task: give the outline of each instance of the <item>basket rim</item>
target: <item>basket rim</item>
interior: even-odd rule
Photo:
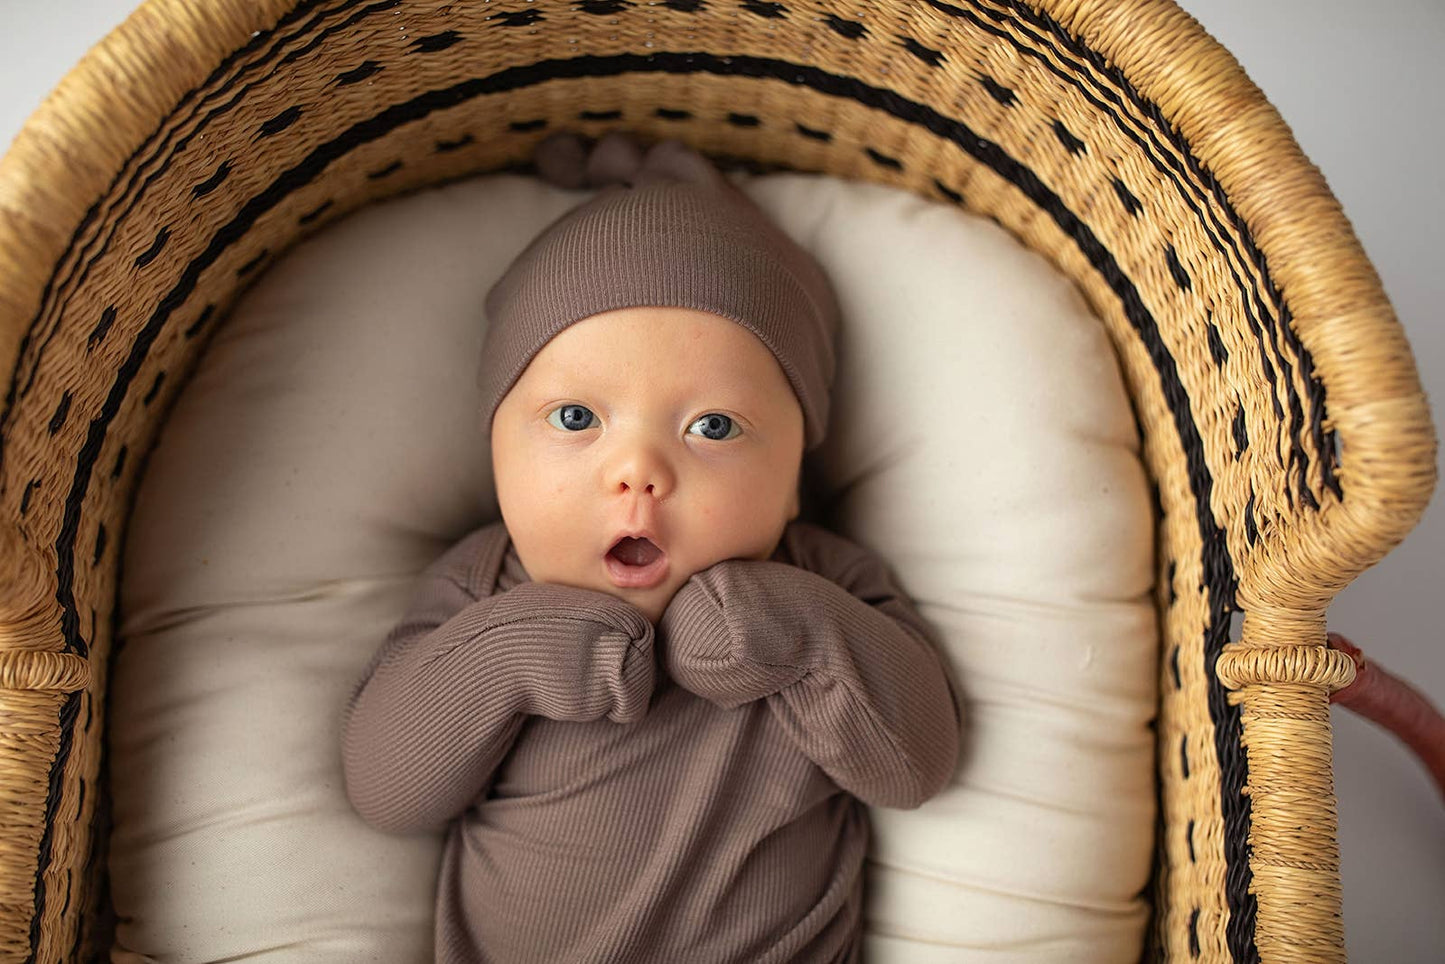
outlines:
[[[1328,418],[1340,444],[1339,475],[1350,499],[1330,502],[1285,530],[1265,533],[1241,563],[1246,571],[1289,571],[1313,586],[1274,586],[1275,597],[1248,599],[1249,606],[1283,612],[1322,613],[1336,593],[1396,546],[1421,519],[1437,482],[1437,437],[1414,357],[1378,274],[1319,168],[1306,156],[1283,117],[1231,52],[1171,0],[1025,0],[1031,8],[1052,16],[1123,73],[1181,134],[1220,184],[1269,263],[1269,273],[1292,310],[1288,318],[1328,390]],[[1370,366],[1370,379],[1339,377],[1362,364]],[[1383,459],[1391,464],[1388,471],[1371,470]]]

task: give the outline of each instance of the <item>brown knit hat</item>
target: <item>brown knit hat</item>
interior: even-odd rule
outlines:
[[[823,270],[710,162],[678,139],[659,142],[645,153],[629,135],[617,132],[604,137],[589,154],[580,136],[567,132],[547,138],[537,149],[537,170],[544,179],[567,188],[601,187],[599,194],[556,219],[522,251],[488,293],[484,305],[488,323],[479,371],[483,436],[489,438],[494,411],[537,353],[555,335],[577,321],[608,310],[640,306],[674,306],[703,310],[736,321],[754,333],[773,352],[798,398],[804,417],[804,449],[814,448],[825,436],[835,364],[834,339],[838,323],[837,301]]]

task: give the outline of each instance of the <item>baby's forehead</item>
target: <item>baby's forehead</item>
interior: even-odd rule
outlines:
[[[598,312],[563,328],[543,346],[513,388],[539,402],[542,396],[590,394],[616,399],[627,397],[661,403],[690,403],[705,394],[711,403],[764,414],[799,404],[787,376],[775,355],[755,332],[730,318],[697,309],[647,306]]]
[[[712,377],[755,378],[759,369],[779,366],[775,355],[757,333],[733,319],[702,309],[675,307],[641,306],[603,311],[574,322],[553,335],[538,353],[577,373],[590,370],[605,374],[620,366],[631,370],[651,366],[657,375],[680,368],[705,371]]]

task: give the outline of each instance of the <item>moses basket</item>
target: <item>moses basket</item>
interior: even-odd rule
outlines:
[[[716,159],[881,182],[994,219],[1072,279],[1109,331],[1133,404],[1157,501],[1157,604],[1161,623],[1157,757],[1160,780],[1151,957],[1219,961],[1331,961],[1344,959],[1328,696],[1354,678],[1351,660],[1325,645],[1325,611],[1334,594],[1401,540],[1420,516],[1435,483],[1435,435],[1407,341],[1346,217],[1277,114],[1227,51],[1167,0],[967,0],[842,4],[827,0],[489,0],[464,4],[408,0],[150,0],[86,56],[29,121],[0,165],[0,350],[10,375],[0,427],[0,601],[0,826],[0,958],[49,961],[89,958],[106,882],[96,816],[103,811],[103,725],[121,542],[138,479],[170,406],[240,292],[291,245],[364,204],[452,178],[527,168],[536,142],[564,126],[594,136],[622,126],[650,139],[678,136]]]

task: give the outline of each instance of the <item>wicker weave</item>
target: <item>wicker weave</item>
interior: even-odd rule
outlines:
[[[1227,52],[1167,0],[838,2],[827,0],[487,0],[462,4],[392,0],[152,0],[137,11],[64,78],[0,161],[0,355],[11,374],[0,426],[0,847],[0,955],[5,960],[86,958],[104,888],[102,725],[122,537],[138,478],[167,412],[237,295],[291,244],[366,202],[462,176],[522,167],[538,139],[563,125],[595,135],[615,127],[684,139],[716,157],[887,183],[993,218],[1075,280],[1117,346],[1159,503],[1157,600],[1162,618],[1159,737],[1160,814],[1153,949],[1172,960],[1318,962],[1344,959],[1327,694],[1353,677],[1349,659],[1324,648],[1324,608],[1342,587],[1396,544],[1418,520],[1435,482],[1435,436],[1410,350],[1349,223],[1277,114]],[[1229,642],[1233,614],[1244,613],[1241,640]]]

